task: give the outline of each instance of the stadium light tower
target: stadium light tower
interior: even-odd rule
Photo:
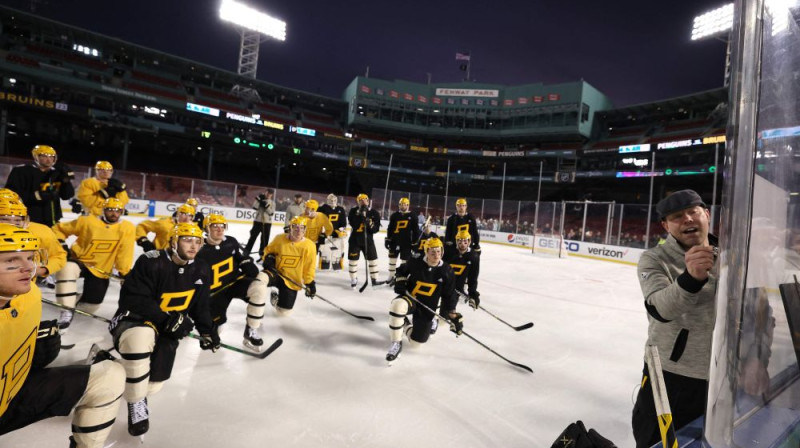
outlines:
[[[700,15],[694,18],[691,36],[691,40],[696,40],[714,37],[718,38],[726,42],[726,59],[725,66],[724,85],[728,86],[730,73],[730,53],[731,49],[730,42],[730,33],[733,27],[734,5],[731,3]]]
[[[286,38],[286,23],[254,9],[240,2],[232,0],[222,0],[219,12],[220,19],[235,24],[241,36],[238,69],[238,74],[251,78],[256,79],[260,43],[271,37],[284,42]],[[260,99],[256,90],[250,87],[241,86],[237,84],[232,89],[232,94],[248,99]]]

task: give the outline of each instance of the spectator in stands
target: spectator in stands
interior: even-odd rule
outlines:
[[[61,219],[62,215],[60,199],[67,200],[74,196],[75,191],[71,181],[74,177],[72,171],[63,164],[57,164],[57,155],[55,149],[47,145],[36,145],[32,151],[34,162],[32,163],[15,166],[9,174],[5,187],[17,193],[28,210],[29,220],[51,227]]]
[[[418,224],[419,227],[422,228],[426,221],[426,218],[422,211],[420,211],[417,218]]]
[[[258,195],[252,205],[255,213],[249,239],[244,249],[244,255],[249,257],[255,242],[260,233],[261,237],[258,254],[263,254],[264,248],[268,245],[272,224],[272,218],[275,206],[273,199],[273,190],[267,188],[262,194]]]
[[[656,346],[659,351],[667,395],[671,407],[675,430],[679,429],[704,414],[708,389],[708,377],[711,355],[711,342],[714,325],[718,266],[717,259],[717,238],[709,233],[710,212],[698,194],[692,190],[682,190],[673,193],[660,201],[656,207],[662,226],[669,234],[667,241],[648,250],[641,256],[637,269],[649,322],[647,346]],[[659,420],[656,414],[650,373],[645,362],[642,382],[632,414],[632,426],[637,448],[649,447],[660,440]]]

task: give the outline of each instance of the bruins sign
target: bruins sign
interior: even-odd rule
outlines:
[[[67,111],[68,106],[64,103],[54,102],[56,101],[42,99],[19,94],[0,91],[0,101],[5,101],[23,105],[27,105],[32,106],[55,110]]]

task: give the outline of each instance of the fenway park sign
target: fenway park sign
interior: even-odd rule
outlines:
[[[487,89],[459,89],[441,88],[437,88],[435,94],[438,96],[448,96],[471,97],[488,97],[495,98],[499,96],[499,90]]]

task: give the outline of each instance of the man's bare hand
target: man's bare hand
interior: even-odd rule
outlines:
[[[688,273],[694,278],[701,281],[708,278],[708,272],[712,269],[714,262],[714,248],[711,246],[694,246],[687,251],[685,255],[685,262]]]

